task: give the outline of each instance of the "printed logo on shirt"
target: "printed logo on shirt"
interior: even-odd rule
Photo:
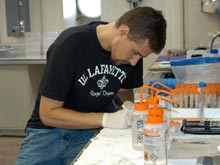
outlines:
[[[117,78],[118,78],[118,79],[122,84],[123,82],[126,78],[126,73],[122,70],[116,66],[104,64],[103,64],[99,66],[96,66],[92,69],[87,69],[87,72],[82,75],[78,80],[78,82],[80,82],[82,86],[85,86],[88,80],[89,79],[93,77],[105,74],[106,75],[111,75]]]
[[[109,80],[105,78],[107,77],[103,76],[103,78],[97,81],[97,83],[98,87],[102,90],[105,86],[106,88],[107,83],[108,85]]]
[[[95,97],[102,96],[107,96],[107,97],[115,94],[113,93],[115,92],[110,92],[102,89],[106,87],[109,81],[108,78],[107,80],[105,74],[102,78],[97,81],[97,84],[100,89],[101,90],[96,92],[94,91],[90,91],[90,95]]]
[[[90,95],[94,97],[104,96],[108,97],[114,95],[114,91],[107,91],[103,89],[108,85],[109,81],[110,80],[106,78],[106,75],[111,75],[118,79],[122,84],[125,79],[126,79],[126,74],[124,71],[117,67],[112,65],[108,65],[102,64],[104,65],[96,66],[92,69],[87,69],[87,72],[82,75],[78,80],[79,83],[83,86],[85,86],[87,82],[90,78],[92,78],[96,76],[104,75],[102,78],[97,81],[97,85],[100,90],[98,91],[90,91]]]

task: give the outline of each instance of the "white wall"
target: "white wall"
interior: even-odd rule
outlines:
[[[191,48],[192,49],[198,46],[202,42],[208,42],[210,38],[208,35],[211,31],[214,33],[218,31],[219,26],[215,14],[208,14],[201,12],[201,0],[143,0],[140,2],[140,6],[151,6],[159,10],[162,10],[166,19],[168,24],[167,35],[167,39],[166,48],[173,49]],[[45,31],[43,32],[52,31],[52,32],[56,31],[60,32],[61,31],[69,26],[74,26],[74,23],[70,23],[74,21],[75,17],[71,18],[71,20],[63,20],[63,9],[62,0],[30,0],[30,13],[31,31]],[[127,1],[128,0],[102,0],[101,6],[102,10],[101,20],[108,21],[112,21],[116,19],[126,11],[130,9],[131,7]],[[24,37],[8,37],[7,35],[5,13],[5,0],[0,0],[0,42],[7,43],[24,42]],[[74,4],[72,9],[75,10]],[[74,1],[76,0],[69,0]],[[185,8],[184,10],[183,5]]]
[[[200,45],[200,43],[205,44],[210,42],[211,38],[209,35],[211,33],[215,33],[219,31],[219,22],[217,16],[213,14],[209,14],[207,13],[201,12],[201,0],[185,0],[185,22],[185,47],[188,49],[194,49]]]
[[[30,16],[30,28],[32,32],[42,32],[42,25],[41,18],[42,20],[41,4],[41,0],[29,0],[29,4]]]
[[[56,32],[60,32],[63,30],[64,24],[63,17],[63,13],[62,0],[29,0],[30,15],[31,31],[34,32]]]
[[[101,0],[101,20],[105,21],[110,22],[114,21],[116,19],[126,11],[128,11],[130,9],[129,2],[128,4],[126,0]]]
[[[60,32],[62,31],[64,26],[63,21],[63,13],[62,0],[41,0],[42,12],[42,17],[43,31],[46,32]]]

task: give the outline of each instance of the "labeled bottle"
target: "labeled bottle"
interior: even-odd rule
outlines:
[[[140,102],[134,104],[134,111],[132,117],[132,145],[134,149],[139,150],[143,150],[144,146],[143,139],[143,128],[145,120],[145,118],[147,114],[147,104],[144,102],[140,103]]]
[[[157,108],[156,111],[153,107],[152,109],[148,110],[148,114],[144,127],[144,164],[147,165],[166,165],[167,163],[167,147],[166,140],[168,136],[168,126],[166,122],[164,121],[163,120],[163,109],[161,108]]]
[[[134,106],[134,111],[133,111],[131,119],[132,123],[132,145],[134,149],[138,150],[142,150],[144,149],[144,145],[143,138],[144,137],[143,132],[143,128],[145,121],[146,115],[147,117],[148,112],[147,110],[153,106],[154,102],[154,93],[156,96],[160,93],[164,93],[173,95],[173,94],[169,92],[164,90],[160,90],[151,86],[145,85],[140,88],[140,101],[135,103]],[[143,90],[147,88],[151,90],[151,95],[145,99],[146,102],[143,101]],[[171,90],[170,88],[163,84],[159,82],[156,82],[152,85],[158,84],[170,90]]]
[[[163,108],[158,106],[159,101],[159,97],[160,98],[164,99],[173,103],[177,103],[176,101],[166,97],[162,96],[157,96],[157,94],[154,98],[154,102],[153,107],[148,109],[148,115],[147,115],[143,130],[144,138],[144,164],[147,165],[166,165],[167,163],[167,148],[168,128],[168,124],[166,120],[164,120],[164,110]]]
[[[143,150],[144,146],[143,139],[143,128],[146,116],[147,116],[148,103],[143,101],[143,93],[144,89],[149,88],[147,89],[158,90],[155,88],[151,87],[147,85],[146,86],[142,86],[140,89],[140,100],[139,102],[135,102],[134,107],[134,111],[133,111],[131,119],[132,123],[132,145],[134,149],[139,150]]]

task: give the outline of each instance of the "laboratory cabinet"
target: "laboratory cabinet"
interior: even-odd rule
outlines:
[[[0,65],[0,78],[1,82],[0,89],[0,135],[25,135],[24,131],[26,123],[30,116],[33,108],[37,90],[44,67],[44,65]]]

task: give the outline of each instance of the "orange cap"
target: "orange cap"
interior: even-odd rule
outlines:
[[[143,111],[148,109],[148,104],[145,102],[138,102],[134,103],[134,109],[139,111]]]
[[[146,101],[148,108],[152,108],[155,102],[156,101],[157,101],[156,104],[160,103],[159,102],[159,100],[155,100],[155,97],[150,97],[146,98]]]
[[[156,108],[152,108],[148,110],[148,114],[146,118],[146,121],[145,122],[149,124],[158,124],[163,123],[163,112],[164,112],[163,108],[157,107]]]

